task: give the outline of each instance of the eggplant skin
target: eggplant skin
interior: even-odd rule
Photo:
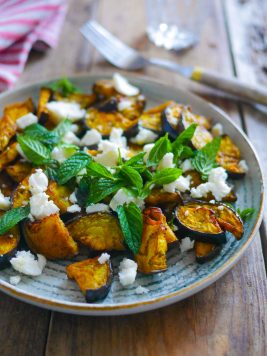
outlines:
[[[39,220],[32,222],[28,220],[24,221],[22,229],[25,240],[28,246],[32,252],[42,254],[48,259],[52,260],[70,258],[78,254],[78,247],[75,241],[73,240],[64,224],[60,218],[58,214],[54,214]]]
[[[110,261],[106,261],[104,264],[100,264],[98,260],[99,256],[79,262],[74,263],[66,267],[67,277],[75,280],[85,297],[87,303],[98,301],[105,298],[110,290],[113,278],[113,271],[112,266]]]
[[[17,251],[18,246],[20,242],[20,234],[19,227],[15,226],[6,233],[0,236],[0,270],[4,269],[10,265],[10,261],[15,255]]]
[[[178,207],[175,212],[175,216],[179,229],[179,233],[183,237],[187,236],[192,238],[198,241],[217,244],[221,244],[226,242],[226,238],[225,233],[219,224],[217,220],[214,212],[209,208],[197,203],[191,203]]]
[[[122,233],[117,217],[110,213],[103,212],[101,213],[94,213],[86,215],[80,215],[71,220],[67,222],[66,226],[70,234],[74,240],[86,246],[95,251],[105,251],[116,250],[120,251],[125,250],[123,234]]]
[[[67,208],[72,205],[68,199],[72,191],[69,187],[65,186],[61,186],[59,185],[54,181],[50,181],[46,192],[50,199],[54,201],[54,202],[59,208],[61,213],[65,213],[67,212]]]
[[[166,219],[162,212],[160,208],[156,207],[149,207],[144,210],[143,215],[144,224],[143,228],[141,244],[138,254],[135,255],[135,258],[138,265],[138,270],[143,273],[148,274],[160,272],[167,270],[167,260],[166,255],[168,247],[168,243],[171,243],[177,241],[177,239],[175,235],[166,222]]]
[[[183,106],[179,104],[175,104],[177,105],[173,105],[169,106],[163,111],[161,116],[162,120],[162,125],[163,131],[168,133],[171,138],[174,139],[178,136],[178,123],[181,117],[182,109],[183,111]],[[177,120],[175,124],[170,121],[172,120]]]
[[[195,241],[194,245],[194,249],[196,257],[196,261],[201,264],[211,261],[214,258],[220,254],[222,247],[222,245],[219,245],[208,243],[197,241]]]

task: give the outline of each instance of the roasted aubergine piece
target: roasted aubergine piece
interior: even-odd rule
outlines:
[[[196,257],[196,261],[201,264],[209,261],[218,256],[222,248],[222,245],[220,245],[209,243],[199,241],[195,241],[194,245],[194,249]]]
[[[144,223],[142,235],[141,245],[138,254],[135,255],[136,263],[137,261],[139,271],[146,274],[155,273],[166,270],[167,268],[167,261],[166,256],[168,244],[177,240],[176,236],[167,224],[166,219],[162,212],[160,208],[155,207],[151,207],[145,209],[143,213],[143,219]]]
[[[54,181],[50,181],[47,189],[46,193],[59,209],[62,214],[67,212],[67,208],[73,204],[69,201],[69,196],[71,195],[72,191],[68,186],[59,185]]]
[[[61,259],[70,258],[74,256],[78,253],[78,247],[75,241],[73,240],[63,222],[58,214],[53,214],[42,219],[32,222],[28,220],[23,223],[23,234],[26,242],[29,247],[34,253],[38,253],[44,255],[48,259],[54,260],[55,259]]]
[[[5,149],[0,155],[0,170],[2,170],[4,168],[17,158],[19,154],[17,150],[17,142],[14,142],[7,147]]]
[[[71,220],[67,223],[67,227],[70,234],[74,240],[96,251],[125,250],[125,247],[123,241],[123,236],[117,217],[110,213],[106,212],[99,213],[94,213],[86,215],[82,215],[78,216]]]
[[[5,170],[8,174],[15,182],[19,183],[23,180],[28,176],[30,175],[33,170],[33,167],[31,163],[29,162],[21,161],[17,161],[11,165],[7,166]]]
[[[67,274],[68,278],[75,280],[83,294],[84,294],[85,298],[88,303],[94,302],[105,298],[109,292],[111,285],[113,277],[112,267],[110,261],[106,261],[105,263],[101,264],[98,260],[99,256],[97,257],[74,263],[66,267]]]
[[[10,261],[15,255],[20,241],[20,237],[19,226],[17,225],[4,234],[0,236],[0,270],[5,268],[9,266],[10,262]],[[0,216],[2,216],[4,212],[0,211]]]
[[[181,118],[181,114],[183,110],[184,106],[180,104],[175,104],[169,106],[163,111],[161,116],[162,118],[162,123],[163,131],[168,133],[171,138],[174,139],[178,136],[179,132],[178,131],[178,125],[179,121]]]

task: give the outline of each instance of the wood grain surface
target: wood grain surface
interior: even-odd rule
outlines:
[[[96,356],[109,355],[124,356],[185,355],[256,355],[263,356],[267,354],[267,293],[266,272],[263,254],[266,232],[264,226],[254,240],[246,254],[236,266],[225,276],[208,288],[192,297],[168,307],[154,311],[137,315],[118,317],[81,317],[47,311],[21,303],[1,294],[0,303],[0,356],[21,355],[71,356],[90,355]],[[255,44],[252,46],[247,34],[249,16],[241,16],[248,5],[261,6],[265,0],[210,0],[208,8],[203,10],[206,16],[199,45],[192,49],[181,54],[174,54],[155,47],[146,39],[145,30],[144,0],[104,0],[100,1],[72,0],[69,4],[69,9],[58,47],[43,54],[32,53],[26,68],[17,86],[56,76],[68,75],[79,72],[102,72],[115,70],[79,35],[78,29],[86,20],[93,16],[120,38],[146,55],[168,58],[185,64],[202,66],[219,71],[227,75],[236,75],[246,81],[267,83],[267,74],[259,68],[260,59],[255,59]],[[159,79],[167,83],[194,91],[221,107],[246,131],[257,148],[267,173],[266,152],[264,146],[267,130],[267,114],[251,107],[227,100],[220,93],[198,84],[192,83],[178,76],[161,69],[151,67],[144,70],[142,74]]]

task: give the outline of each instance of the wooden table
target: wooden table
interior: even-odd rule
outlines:
[[[226,275],[207,289],[188,299],[163,309],[137,315],[118,317],[82,317],[52,312],[28,305],[1,294],[0,305],[0,356],[29,355],[76,355],[122,355],[201,355],[267,355],[267,288],[265,264],[267,260],[266,224],[263,224],[248,251],[238,264]],[[145,35],[144,0],[107,0],[93,3],[88,0],[72,0],[57,49],[49,51],[45,54],[32,54],[25,70],[17,86],[56,76],[69,75],[73,73],[115,70],[82,39],[78,31],[83,22],[92,16],[98,18],[104,26],[111,30],[130,45],[149,55],[157,55],[187,64],[197,64],[212,68],[228,75],[235,75],[247,82],[256,82],[267,83],[267,63],[266,59],[267,31],[266,19],[262,10],[266,0],[210,0],[209,7],[202,10],[208,15],[201,35],[200,45],[182,54],[169,53],[150,44]],[[143,74],[160,79],[164,82],[195,91],[225,110],[232,119],[246,131],[257,150],[267,174],[267,114],[249,106],[217,97],[218,93],[185,80],[174,74],[157,68],[147,68]]]

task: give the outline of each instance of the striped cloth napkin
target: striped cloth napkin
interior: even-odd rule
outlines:
[[[66,13],[66,0],[0,0],[0,92],[12,87],[22,72],[31,49],[43,51],[49,47],[55,47],[58,41],[59,35]]]

